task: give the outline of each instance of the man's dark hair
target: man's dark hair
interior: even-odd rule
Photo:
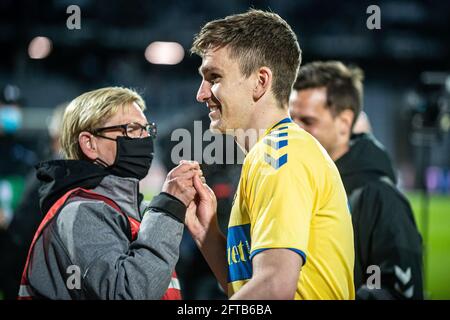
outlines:
[[[306,64],[300,69],[298,77],[292,89],[299,91],[307,89],[325,87],[327,95],[327,106],[335,117],[337,115],[348,108],[353,111],[354,117],[352,127],[362,109],[363,91],[363,83],[364,73],[360,68],[353,66],[345,66],[342,62],[336,61],[328,61],[326,62],[319,61]]]
[[[247,77],[258,68],[265,66],[270,68],[273,73],[273,84],[272,89],[275,97],[280,105],[287,105],[291,89],[297,75],[301,60],[301,51],[295,34],[286,21],[276,14],[253,9],[245,13],[228,16],[224,18],[208,22],[195,37],[192,47],[191,52],[203,56],[206,51],[212,49],[217,49],[229,46],[231,58],[238,60],[241,72]]]

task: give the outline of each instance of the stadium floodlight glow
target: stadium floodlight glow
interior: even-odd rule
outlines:
[[[47,57],[50,53],[52,49],[52,43],[50,39],[46,37],[39,36],[32,39],[28,47],[28,54],[31,59],[43,59]]]
[[[152,43],[145,49],[145,57],[148,62],[155,64],[174,65],[179,63],[183,60],[184,56],[184,50],[182,46],[178,43],[174,42],[165,42],[157,41]]]

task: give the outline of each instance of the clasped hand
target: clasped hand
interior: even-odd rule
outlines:
[[[185,223],[194,240],[198,245],[202,245],[210,232],[218,232],[217,213],[217,201],[214,193],[206,183],[198,162],[194,161],[188,161],[182,160],[179,165],[170,171],[163,186],[162,191],[172,195],[184,203],[187,208]]]

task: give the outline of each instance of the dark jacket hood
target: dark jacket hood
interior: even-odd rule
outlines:
[[[37,172],[37,177],[40,182],[39,193],[41,212],[45,215],[52,205],[62,196],[68,191],[75,188],[80,187],[87,189],[92,189],[98,186],[104,177],[109,174],[107,170],[100,166],[84,160],[51,160],[53,161],[42,162],[36,166]]]
[[[336,161],[336,164],[340,173],[346,189],[349,194],[355,189],[363,186],[372,180],[377,180],[383,176],[387,176],[396,185],[396,180],[395,173],[388,155],[383,145],[370,134],[356,134],[351,137],[349,151]]]

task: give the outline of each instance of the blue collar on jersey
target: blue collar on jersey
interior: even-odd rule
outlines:
[[[269,130],[270,131],[276,127],[281,124],[288,123],[289,123],[293,122],[291,118],[287,117],[283,119],[271,127]]]

